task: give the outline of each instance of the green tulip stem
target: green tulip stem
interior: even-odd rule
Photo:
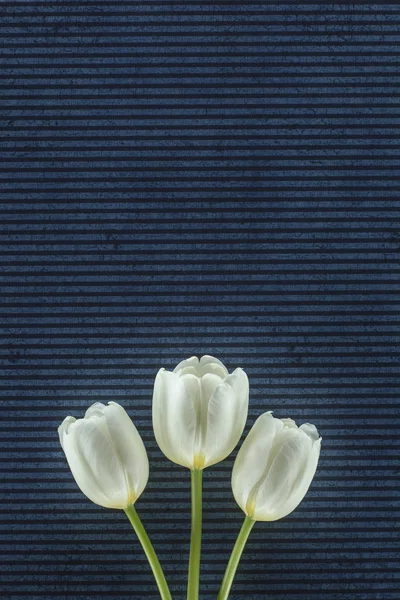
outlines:
[[[225,600],[228,598],[233,581],[241,556],[250,533],[255,523],[253,519],[247,516],[246,516],[243,523],[235,544],[230,557],[218,595],[217,600]]]
[[[155,551],[151,542],[139,517],[133,504],[124,511],[131,523],[140,542],[148,560],[156,581],[162,600],[172,600],[170,592],[162,569]]]
[[[191,534],[190,551],[188,575],[188,579],[187,600],[198,600],[199,596],[199,585],[200,565],[202,526],[202,469],[193,469],[191,472],[191,497],[192,501],[191,516]]]

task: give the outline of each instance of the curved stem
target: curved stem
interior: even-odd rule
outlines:
[[[199,594],[200,557],[201,553],[202,521],[202,477],[203,471],[200,469],[191,470],[191,496],[192,500],[191,521],[191,535],[188,579],[187,600],[198,600]]]
[[[242,554],[249,535],[255,523],[250,517],[246,516],[243,523],[235,544],[230,557],[218,595],[217,600],[225,600],[228,598],[234,577]]]
[[[148,560],[156,581],[162,600],[172,600],[170,592],[162,569],[157,556],[143,525],[133,505],[124,510],[131,523],[140,542]]]

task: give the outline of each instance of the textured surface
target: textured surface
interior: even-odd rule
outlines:
[[[19,600],[158,598],[151,574],[123,514],[92,506],[75,486],[58,443],[55,429],[66,414],[81,416],[90,402],[118,400],[126,407],[144,437],[151,459],[150,484],[137,506],[158,551],[176,598],[184,598],[189,522],[189,472],[168,463],[157,449],[152,435],[150,403],[153,378],[159,366],[172,367],[183,357],[211,352],[230,367],[244,366],[251,380],[251,408],[247,429],[262,410],[316,423],[324,439],[320,468],[306,501],[283,522],[255,526],[238,574],[231,599],[399,600],[399,507],[398,368],[399,276],[399,65],[400,5],[384,3],[312,4],[122,0],[13,1],[0,4],[1,80],[1,324],[1,507],[2,597]],[[232,458],[205,473],[203,600],[214,598],[242,517],[229,489]]]

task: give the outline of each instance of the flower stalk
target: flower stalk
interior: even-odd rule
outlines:
[[[217,600],[225,600],[228,598],[238,565],[248,538],[251,531],[255,523],[256,522],[247,515],[244,520],[233,549],[224,575],[220,590],[218,594]]]
[[[198,600],[199,594],[200,563],[201,553],[202,523],[202,479],[203,469],[192,469],[191,474],[191,534],[190,551],[188,577],[187,600]]]
[[[165,578],[163,571],[153,546],[138,515],[134,505],[132,505],[124,510],[128,518],[131,523],[140,542],[148,560],[157,584],[160,594],[162,600],[172,600],[168,585]]]

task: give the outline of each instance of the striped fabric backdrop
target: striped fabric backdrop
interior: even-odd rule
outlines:
[[[151,389],[158,367],[173,368],[182,358],[207,353],[222,359],[230,370],[240,365],[248,372],[251,388],[248,429],[261,412],[273,409],[275,416],[316,423],[324,440],[318,473],[303,504],[285,520],[255,526],[232,589],[232,600],[400,600],[399,553],[399,410],[398,397],[399,249],[399,167],[400,3],[231,2],[202,0],[13,0],[0,3],[1,194],[0,199],[1,331],[1,597],[12,600],[158,599],[158,593],[146,561],[124,514],[90,504],[74,483],[58,441],[56,428],[67,413],[80,417],[91,402],[117,400],[129,411],[145,441],[151,461],[150,482],[137,507],[161,559],[175,599],[184,599],[190,522],[189,471],[167,462],[156,445],[151,426]],[[243,518],[229,489],[233,456],[205,472],[202,600],[215,599],[229,554]]]

